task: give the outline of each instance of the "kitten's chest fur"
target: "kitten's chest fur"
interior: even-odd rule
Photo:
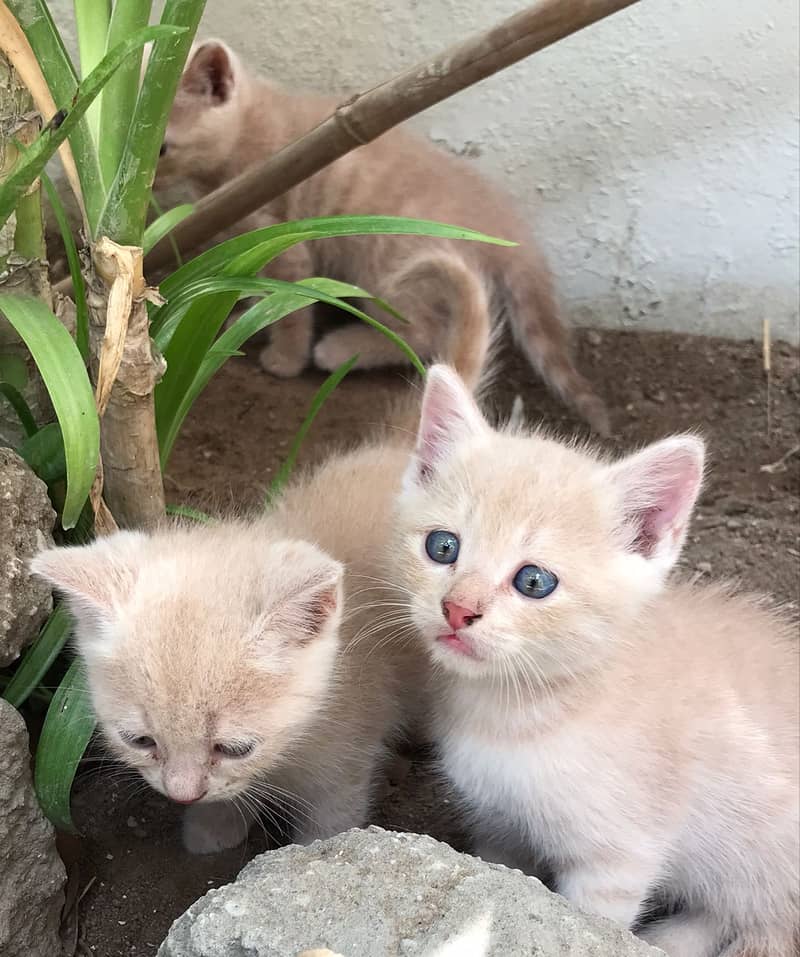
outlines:
[[[487,812],[522,825],[528,844],[552,861],[562,861],[583,857],[587,843],[605,846],[616,843],[613,832],[616,820],[625,829],[635,823],[619,807],[626,801],[626,792],[635,789],[606,759],[596,731],[570,722],[552,730],[512,736],[505,734],[499,721],[496,734],[472,730],[466,713],[463,722],[451,713],[443,740],[443,762],[446,773],[462,793],[467,794],[479,813]]]

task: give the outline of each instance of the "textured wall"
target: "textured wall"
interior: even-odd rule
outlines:
[[[476,86],[416,119],[416,125],[447,149],[465,154],[506,187],[531,217],[553,263],[564,302],[576,322],[759,336],[762,317],[769,316],[777,333],[798,339],[798,4],[792,0],[645,0],[637,5]],[[209,0],[202,33],[224,37],[262,71],[291,83],[326,92],[363,89],[455,41],[522,9],[525,0],[258,0]]]

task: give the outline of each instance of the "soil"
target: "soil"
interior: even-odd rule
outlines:
[[[609,446],[624,450],[679,430],[699,430],[710,443],[711,466],[685,555],[685,573],[699,579],[734,578],[749,590],[768,590],[797,612],[800,590],[800,363],[797,350],[779,342],[773,348],[769,415],[760,344],[679,335],[583,330],[578,337],[581,365],[609,403],[616,433]],[[179,843],[179,810],[137,780],[89,759],[75,787],[74,810],[82,836],[75,882],[82,887],[95,878],[80,905],[81,951],[107,957],[154,955],[172,921],[209,888],[231,881],[246,861],[263,849],[263,840],[255,833],[247,846],[206,858],[189,857]],[[283,383],[262,374],[252,357],[231,360],[198,402],[186,424],[168,470],[167,489],[172,502],[214,509],[258,503],[285,455],[322,376],[313,372]],[[388,401],[407,387],[408,377],[399,371],[350,375],[318,417],[300,455],[301,464],[319,460],[333,445],[357,441],[377,424]],[[418,756],[402,783],[391,787],[375,812],[374,824],[427,832],[463,848],[463,838],[445,785],[435,777],[426,756]],[[508,413],[515,395],[521,393],[529,420],[542,419],[565,434],[583,428],[543,388],[523,361],[508,348],[493,398],[498,411]]]

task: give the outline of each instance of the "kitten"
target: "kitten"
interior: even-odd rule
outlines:
[[[121,532],[83,547],[50,549],[34,559],[31,568],[65,595],[75,619],[77,649],[83,660],[100,728],[111,751],[170,799],[188,806],[182,834],[188,850],[203,854],[239,844],[260,810],[291,839],[306,843],[365,823],[375,782],[391,738],[412,722],[424,681],[414,647],[386,643],[366,621],[372,641],[351,642],[365,624],[362,595],[370,591],[372,563],[366,556],[371,535],[380,533],[389,491],[377,480],[362,488],[344,455],[289,490],[271,515],[255,522],[230,521],[204,526],[166,528],[153,533]],[[327,553],[335,544],[339,562]]]
[[[369,213],[432,219],[475,229],[522,244],[513,250],[476,243],[403,236],[367,236],[314,241],[289,249],[268,271],[277,278],[297,281],[317,274],[352,282],[389,301],[411,324],[400,323],[368,302],[363,307],[403,335],[424,361],[442,355],[442,329],[470,318],[488,323],[507,310],[516,339],[548,385],[602,433],[608,429],[605,407],[573,364],[568,337],[559,315],[547,263],[505,197],[490,187],[471,167],[405,131],[394,130],[342,158],[243,221],[240,230],[303,217]],[[156,180],[157,189],[173,188],[179,183],[194,197],[210,192],[266,156],[277,151],[325,119],[338,103],[334,98],[292,93],[249,73],[235,54],[220,41],[210,40],[193,47],[171,111]],[[325,333],[313,349],[313,362],[319,369],[332,370],[358,352],[361,368],[381,367],[403,361],[395,346],[364,324],[350,324]],[[297,376],[312,358],[312,309],[308,307],[273,327],[271,343],[260,356],[265,369],[277,376]],[[464,349],[469,348],[469,332],[463,330]]]
[[[672,437],[613,463],[540,435],[491,429],[455,374],[436,366],[428,375],[417,445],[403,482],[386,576],[394,575],[411,621],[438,670],[433,723],[445,771],[472,810],[481,856],[553,875],[556,889],[579,906],[622,922],[674,957],[789,957],[797,954],[798,880],[798,661],[796,629],[763,601],[728,587],[698,588],[665,580],[681,550],[703,474],[704,444],[692,435]],[[677,912],[646,924],[656,901]]]

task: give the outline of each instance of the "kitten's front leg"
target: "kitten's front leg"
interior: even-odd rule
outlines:
[[[629,928],[634,925],[644,900],[657,875],[657,868],[653,862],[636,861],[632,856],[629,860],[616,862],[607,858],[585,863],[556,873],[556,891],[585,911],[607,917]]]
[[[724,935],[724,929],[714,922],[709,914],[701,913],[679,913],[644,926],[636,932],[638,936],[653,946],[660,948],[670,957],[717,957]],[[746,952],[732,949],[730,954]]]
[[[309,363],[313,333],[313,306],[307,306],[292,313],[270,327],[270,344],[261,351],[259,358],[262,366],[267,372],[281,378],[287,378],[299,375]],[[305,246],[299,244],[280,255],[267,269],[268,275],[272,278],[293,282],[309,278],[313,275],[313,266],[310,254]]]
[[[182,835],[184,847],[193,854],[205,854],[214,853],[237,846],[245,840],[255,819],[245,807],[240,807],[232,802],[224,801],[195,804],[186,809],[182,825]]]

